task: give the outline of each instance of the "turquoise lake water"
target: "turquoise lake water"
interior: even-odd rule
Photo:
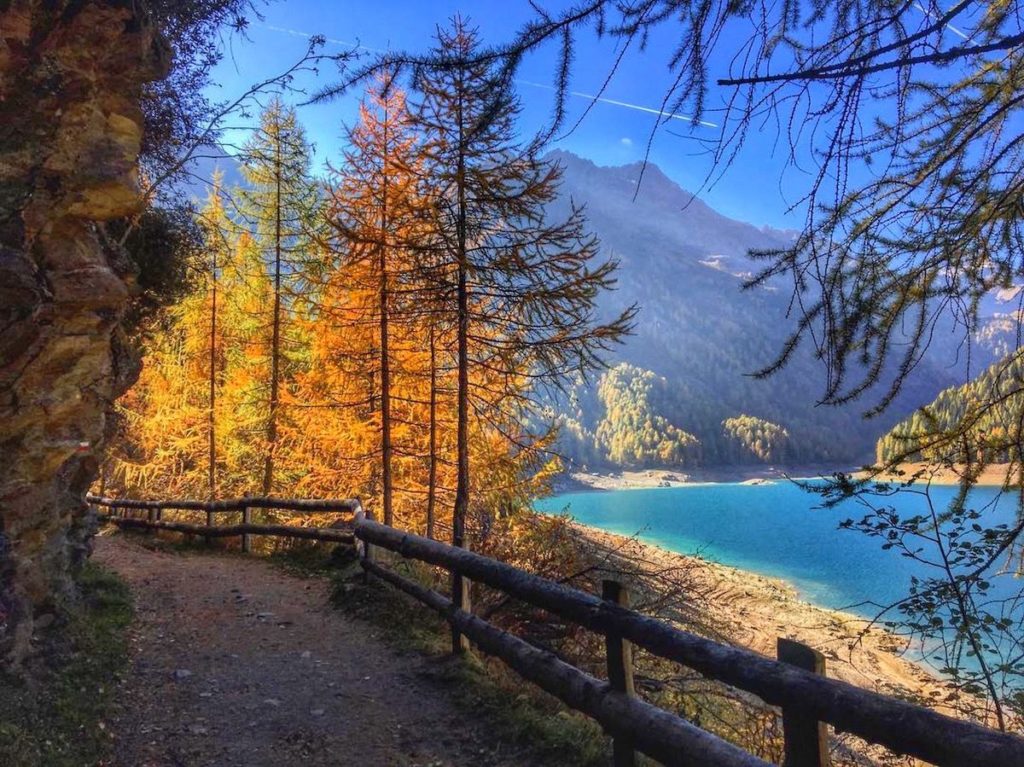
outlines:
[[[935,574],[924,566],[881,548],[881,541],[855,531],[837,529],[840,522],[847,518],[861,519],[866,510],[851,501],[832,509],[820,509],[820,498],[785,480],[761,485],[711,484],[664,488],[564,494],[535,502],[536,509],[548,513],[569,512],[578,522],[614,533],[639,536],[643,540],[683,554],[698,554],[720,563],[784,579],[795,585],[805,600],[826,607],[844,609],[872,618],[878,609],[866,603],[888,604],[906,595],[912,575]],[[985,510],[985,523],[1011,522],[1015,515],[1013,497],[1000,497],[996,488],[979,487],[972,491],[972,507]],[[900,494],[887,501],[903,513],[921,513],[926,509],[923,497]],[[932,488],[932,499],[941,510],[955,494],[955,487]],[[993,579],[994,591],[1006,593],[1021,586],[1021,581],[1006,577]]]

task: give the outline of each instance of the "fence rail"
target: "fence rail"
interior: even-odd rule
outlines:
[[[938,765],[991,765],[995,767],[1024,767],[1024,739],[873,692],[824,676],[824,659],[815,650],[789,640],[779,641],[779,660],[700,637],[629,609],[627,596],[619,583],[605,582],[601,597],[562,585],[476,553],[379,524],[365,515],[358,501],[300,501],[285,499],[247,498],[213,502],[116,500],[89,496],[90,503],[111,508],[241,511],[241,504],[285,510],[353,511],[352,530],[290,527],[294,532],[320,530],[329,542],[354,543],[360,550],[363,571],[405,592],[445,618],[456,633],[473,641],[479,649],[502,660],[520,675],[597,721],[615,738],[615,767],[634,765],[634,748],[668,765],[751,767],[767,763],[670,713],[635,697],[632,682],[632,644],[696,670],[705,676],[753,694],[782,709],[786,767],[826,767],[828,760],[826,723],[895,752]],[[447,597],[402,576],[376,561],[375,547],[448,570],[452,575],[483,583],[524,602],[580,625],[606,637],[609,682],[604,682],[470,613]],[[104,515],[106,520],[127,526],[214,535],[237,535],[265,525],[206,526]]]
[[[224,537],[240,537],[242,550],[248,553],[251,549],[251,536],[256,535],[349,544],[356,543],[351,528],[346,529],[281,525],[252,524],[252,509],[285,511],[308,514],[325,513],[356,513],[362,509],[359,499],[296,499],[252,496],[214,501],[190,500],[148,500],[115,498],[87,495],[86,502],[94,506],[125,512],[136,510],[147,512],[147,519],[141,519],[110,513],[97,515],[100,520],[121,527],[152,530],[162,530],[200,536],[208,539]],[[206,526],[160,519],[164,510],[187,511],[201,511],[206,513]],[[241,525],[216,525],[215,515],[221,513],[241,513]]]
[[[590,594],[559,584],[475,553],[381,525],[356,514],[355,536],[368,544],[388,549],[406,557],[446,568],[606,636],[620,636],[662,658],[674,660],[709,677],[754,694],[766,702],[803,717],[809,717],[897,752],[939,765],[1024,765],[1024,739],[1000,732],[883,695],[739,648],[711,641]],[[813,762],[793,759],[792,767]],[[819,743],[814,742],[814,753],[820,753]],[[815,727],[811,733],[817,738],[820,731]]]
[[[355,544],[355,538],[351,529],[304,527],[293,525],[269,525],[251,524],[223,525],[210,526],[159,520],[138,519],[111,515],[98,515],[99,520],[123,527],[140,529],[161,530],[201,536],[206,538],[241,537],[252,535],[303,539],[334,543]]]
[[[222,512],[238,512],[247,509],[267,509],[307,513],[326,512],[343,512],[354,513],[362,508],[359,499],[296,499],[259,496],[248,496],[214,501],[192,500],[146,500],[115,498],[87,495],[86,502],[95,505],[114,509],[167,510],[193,510],[213,513]]]
[[[553,654],[499,629],[482,619],[457,608],[450,599],[373,562],[363,564],[369,572],[413,597],[440,614],[486,653],[502,660],[522,677],[536,684],[568,705],[595,719],[618,739],[627,739],[647,754],[666,764],[693,767],[768,767],[768,763],[664,710],[630,695],[610,689],[608,684],[559,659]]]

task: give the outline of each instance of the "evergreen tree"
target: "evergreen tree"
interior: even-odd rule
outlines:
[[[611,285],[615,263],[596,263],[597,242],[586,233],[582,212],[574,209],[565,221],[545,222],[543,208],[556,194],[560,170],[539,158],[540,143],[520,144],[515,137],[519,105],[508,75],[479,56],[477,34],[458,18],[450,31],[439,31],[434,56],[439,65],[422,69],[415,84],[421,98],[413,111],[426,140],[427,171],[438,192],[436,232],[445,267],[437,272],[444,282],[436,288],[446,297],[455,328],[457,384],[457,476],[452,538],[455,545],[466,546],[466,523],[470,505],[470,418],[485,424],[525,457],[536,447],[536,437],[518,427],[534,404],[530,393],[560,382],[568,373],[598,365],[598,353],[626,333],[632,310],[603,325],[595,320],[594,303],[598,293]]]
[[[409,310],[405,284],[411,271],[411,247],[424,218],[417,140],[406,109],[404,93],[382,81],[360,108],[360,124],[349,132],[344,164],[337,174],[329,220],[335,231],[334,243],[341,253],[340,266],[362,282],[358,287],[368,291],[373,300],[361,322],[375,317],[377,328],[375,367],[379,382],[379,413],[382,501],[384,523],[394,524],[393,441],[392,398],[395,324],[408,321]]]
[[[205,245],[200,260],[201,274],[190,282],[190,289],[178,303],[162,311],[146,344],[143,368],[139,380],[117,407],[123,425],[112,453],[109,480],[124,491],[146,495],[183,496],[211,496],[218,492],[223,460],[218,451],[220,426],[225,412],[219,398],[224,376],[225,323],[219,312],[221,296],[218,290],[232,247],[232,226],[227,215],[218,175],[205,205],[197,216]]]
[[[253,233],[269,269],[273,285],[273,301],[269,319],[271,342],[265,435],[266,440],[262,492],[269,495],[274,485],[275,462],[281,424],[281,390],[283,378],[290,376],[296,363],[294,339],[289,335],[287,315],[302,284],[302,278],[315,252],[311,244],[311,237],[319,206],[319,196],[310,174],[310,148],[294,111],[275,97],[262,113],[259,124],[246,144],[241,159],[246,185],[239,193],[242,214]]]

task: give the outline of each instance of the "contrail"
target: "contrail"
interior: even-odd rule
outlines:
[[[964,40],[969,40],[971,37],[950,23],[946,23],[945,27]],[[915,3],[915,7],[927,17],[930,18],[934,18],[935,14],[927,9],[921,3]]]
[[[569,95],[592,101],[657,115],[663,117],[694,123],[703,127],[718,128],[717,124],[702,120],[695,120],[690,117],[604,97],[600,97],[576,91],[568,91]],[[257,24],[256,26],[275,32],[308,39],[313,39],[314,35],[297,30],[265,24]],[[323,37],[327,42],[351,48],[357,48],[376,53],[386,53],[387,51],[362,45],[358,43],[335,38]],[[520,84],[547,90],[555,90],[552,86],[525,80],[516,80]]]
[[[327,42],[343,46],[349,48],[356,48],[371,52],[380,53],[386,53],[383,50],[366,46],[356,42],[333,38],[320,35],[315,35],[297,30],[285,28],[267,24],[256,24],[255,26],[268,30],[302,38],[309,39],[316,37],[321,37]]]
[[[589,94],[577,91],[567,91],[569,95],[590,100],[592,102],[597,102],[657,115],[663,117],[694,123],[703,127],[718,128],[717,124],[703,120],[699,120],[686,116],[668,112],[653,108]],[[553,86],[524,80],[515,80],[520,84],[552,91],[556,90]]]

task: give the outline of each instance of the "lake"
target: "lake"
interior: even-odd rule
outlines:
[[[697,554],[720,563],[783,579],[794,585],[805,600],[828,608],[844,609],[872,618],[877,612],[868,602],[887,605],[907,594],[911,576],[930,574],[930,569],[881,547],[882,541],[855,531],[837,529],[840,522],[847,518],[861,519],[866,510],[852,501],[831,509],[820,509],[820,498],[787,481],[758,485],[721,483],[662,488],[570,493],[536,501],[537,510],[549,513],[569,512],[578,522],[613,533],[632,535],[678,553]],[[986,507],[985,521],[1011,522],[1014,518],[1014,498],[999,495],[997,487],[978,487],[972,491],[972,507]],[[922,513],[926,506],[922,497],[902,493],[887,501],[903,514]],[[956,492],[956,487],[933,487],[932,498],[943,509]],[[1020,587],[1020,581],[1002,577],[992,582],[999,593]]]

